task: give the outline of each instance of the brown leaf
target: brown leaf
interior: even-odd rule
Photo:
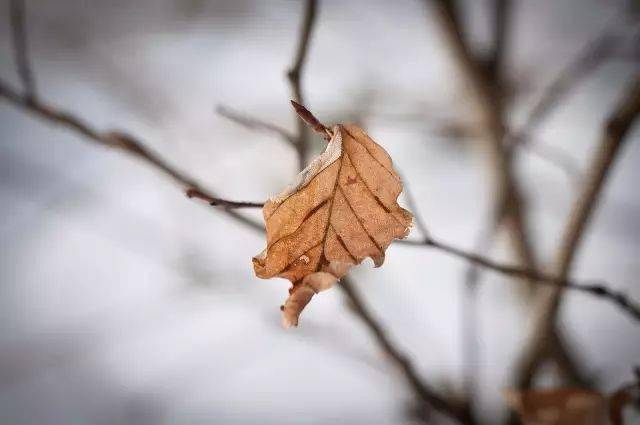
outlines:
[[[332,131],[333,135],[325,151],[297,176],[296,181],[281,193],[267,202],[263,209],[267,232],[267,248],[253,259],[255,274],[261,278],[283,277],[290,280],[293,285],[288,298],[282,308],[284,326],[297,325],[300,313],[316,293],[329,288],[348,272],[349,268],[360,263],[367,257],[372,258],[376,266],[382,265],[386,249],[393,239],[407,237],[411,226],[412,214],[397,204],[397,198],[402,190],[402,184],[386,151],[372,140],[362,129],[354,125],[336,125]]]
[[[506,391],[505,396],[510,407],[518,413],[523,425],[608,425],[608,402],[606,397],[596,391],[574,388],[560,388],[556,389],[520,391]]]

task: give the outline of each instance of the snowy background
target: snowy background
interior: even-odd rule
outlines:
[[[363,327],[346,307],[340,290],[321,293],[305,311],[299,329],[282,330],[279,309],[289,282],[254,278],[250,258],[263,249],[264,237],[191,199],[159,173],[124,155],[92,145],[69,131],[46,124],[2,101],[0,105],[0,424],[273,424],[410,423],[411,392]],[[172,162],[231,199],[263,200],[286,185],[297,172],[294,150],[272,136],[248,131],[214,113],[219,103],[294,129],[285,69],[292,63],[303,4],[297,1],[111,0],[28,1],[29,36],[38,89],[43,99],[80,115],[101,129],[120,128],[137,135]],[[389,151],[420,205],[420,213],[436,237],[470,249],[489,217],[492,196],[482,143],[475,140],[450,140],[434,132],[432,122],[460,117],[468,101],[432,14],[420,0],[386,1],[321,1],[304,80],[308,106],[327,124],[363,116],[368,133]],[[423,378],[440,389],[460,389],[462,381],[461,304],[465,263],[435,251],[393,244],[383,268],[374,270],[368,261],[353,272],[357,288],[396,343],[411,356]],[[618,2],[596,0],[516,0],[514,38],[508,60],[511,75],[523,85],[511,117],[518,124],[549,80],[616,14]],[[640,300],[640,191],[640,126],[636,126],[611,177],[575,266],[575,278],[603,278]],[[508,384],[529,323],[522,293],[503,277],[486,272],[480,291],[480,398],[483,417],[491,422],[504,413],[500,393]],[[630,379],[631,366],[640,362],[640,332],[638,326],[613,306],[580,294],[570,294],[562,311],[563,325],[580,358],[607,391]],[[639,63],[621,59],[608,61],[574,91],[541,128],[539,138],[568,150],[581,166],[589,161],[606,117]],[[551,260],[576,190],[563,173],[523,151],[518,161],[538,253],[545,262]],[[10,45],[7,0],[0,1],[0,77],[18,86]],[[486,12],[489,0],[468,1],[472,36],[480,46],[487,41]],[[504,243],[489,253],[505,260]]]

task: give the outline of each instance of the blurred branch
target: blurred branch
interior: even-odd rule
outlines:
[[[500,72],[490,75],[480,59],[472,52],[463,35],[457,8],[457,2],[453,0],[429,0],[434,4],[438,23],[461,73],[470,88],[472,98],[482,125],[487,143],[490,162],[490,169],[494,174],[493,183],[496,200],[493,207],[495,216],[502,228],[507,227],[509,239],[518,259],[527,269],[536,271],[537,267],[535,256],[528,230],[522,193],[514,174],[511,150],[506,146],[507,129],[503,114],[502,82],[499,78]],[[571,373],[577,368],[565,371],[572,374],[573,381],[583,382],[585,381],[580,375]],[[563,358],[569,358],[568,353],[561,353]],[[554,340],[560,339],[554,330]]]
[[[274,134],[286,142],[295,147],[297,146],[296,137],[287,130],[274,124],[260,120],[260,119],[235,111],[220,104],[216,109],[216,112],[221,116],[251,130],[257,131],[261,131]]]
[[[34,99],[36,95],[36,89],[35,82],[29,60],[29,51],[26,24],[26,13],[24,0],[10,0],[10,19],[12,39],[12,44],[14,52],[14,58],[18,73],[23,87],[25,99],[30,100]]]
[[[473,419],[462,409],[455,407],[446,400],[442,398],[421,379],[410,360],[393,344],[381,325],[367,308],[354,288],[355,284],[348,278],[342,278],[339,285],[347,297],[354,313],[362,320],[373,335],[377,343],[398,367],[413,390],[416,395],[424,402],[440,412],[462,424],[470,424],[474,423]]]
[[[261,225],[229,209],[239,207],[233,205],[244,204],[219,198],[211,191],[203,187],[192,177],[180,171],[171,165],[133,136],[119,131],[102,132],[94,128],[77,116],[49,105],[35,98],[29,98],[12,89],[5,83],[0,80],[0,96],[18,108],[35,115],[53,124],[60,125],[83,136],[88,140],[103,146],[120,150],[140,159],[171,178],[186,189],[194,190],[206,197],[210,202],[215,201],[217,205],[224,207],[223,211],[234,219],[255,229],[260,230],[264,229]]]
[[[589,169],[589,173],[582,192],[575,203],[564,231],[558,251],[555,268],[555,274],[559,279],[566,281],[581,243],[584,238],[589,221],[598,205],[606,180],[630,129],[640,114],[640,74],[638,74],[624,91],[621,99],[607,121],[603,132],[602,139]],[[566,283],[552,289],[545,296],[536,312],[536,319],[532,341],[525,353],[518,379],[520,383],[531,377],[548,354],[548,334],[555,324]],[[624,304],[624,295],[613,293],[620,307]]]
[[[304,7],[304,16],[302,24],[296,52],[293,64],[286,74],[291,86],[293,100],[300,104],[305,104],[302,89],[302,75],[306,61],[311,34],[314,26],[317,6],[317,0],[306,0]],[[297,124],[296,147],[299,163],[299,169],[301,170],[305,168],[308,148],[308,130],[304,123],[296,119]]]

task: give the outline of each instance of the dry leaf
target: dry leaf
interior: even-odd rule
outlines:
[[[519,391],[505,391],[505,397],[510,407],[518,413],[523,425],[610,425],[608,418],[608,398],[595,391],[572,388],[560,388],[558,389]]]
[[[351,267],[360,263],[367,257],[372,258],[376,266],[382,265],[385,251],[393,239],[407,237],[411,226],[412,214],[397,204],[397,199],[402,190],[402,184],[386,151],[372,140],[362,129],[354,125],[336,125],[331,132],[332,136],[325,151],[298,175],[295,182],[265,204],[263,211],[267,233],[267,248],[253,259],[255,274],[261,278],[283,277],[292,281],[290,295],[282,307],[284,326],[297,325],[300,313],[315,294],[329,288],[349,271]]]

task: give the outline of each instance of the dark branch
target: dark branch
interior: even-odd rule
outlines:
[[[24,97],[29,100],[35,98],[36,94],[36,88],[32,70],[30,65],[26,21],[26,14],[24,0],[11,0],[10,5],[10,18],[14,56],[18,74],[22,83],[24,92]]]
[[[192,198],[202,199],[208,203],[212,206],[217,206],[225,208],[232,208],[236,209],[241,208],[262,208],[264,205],[264,203],[252,202],[234,201],[213,197],[207,194],[202,192],[199,189],[191,188],[186,191],[187,197]]]

